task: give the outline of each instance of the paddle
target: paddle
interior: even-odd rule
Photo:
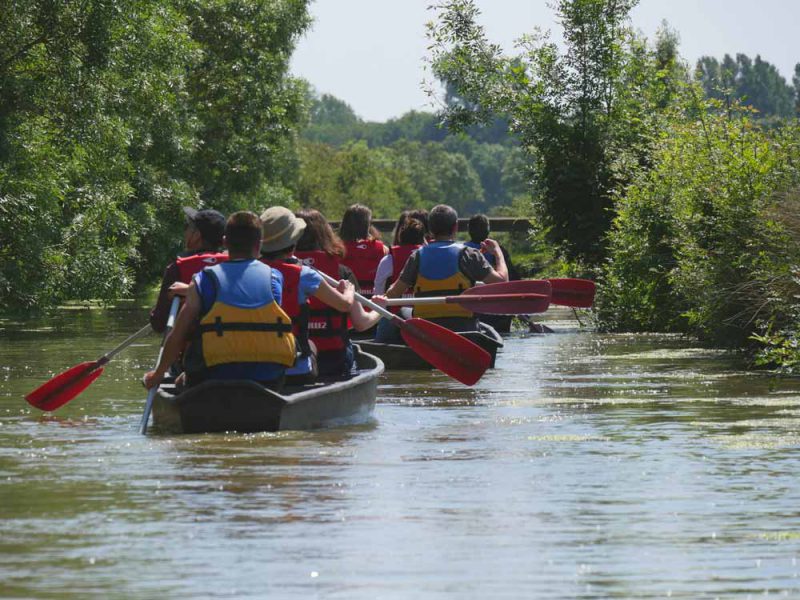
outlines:
[[[491,356],[483,349],[469,340],[448,329],[431,322],[418,318],[404,319],[356,293],[355,297],[358,302],[396,323],[406,344],[420,356],[436,368],[465,385],[474,385],[482,376],[491,363]],[[335,286],[339,283],[327,274],[317,271],[329,284]]]
[[[386,302],[388,306],[435,304],[441,303],[456,304],[477,313],[507,315],[538,313],[546,311],[550,303],[551,287],[549,281],[539,280],[520,280],[522,281],[502,282],[476,286],[466,290],[461,294],[456,296],[405,298],[391,299]]]
[[[97,360],[81,363],[54,377],[25,396],[26,400],[33,406],[44,411],[54,411],[74,398],[83,391],[102,374],[104,367],[114,356],[151,331],[151,327],[149,324],[130,336],[118,346],[105,354]]]
[[[173,327],[180,303],[180,298],[176,295],[172,301],[161,345],[155,365],[157,367],[160,362],[164,348],[164,344],[167,336]],[[139,430],[142,435],[146,434],[149,419],[154,399],[158,386],[154,386],[148,392],[145,406],[141,420]]]
[[[548,280],[552,287],[552,294],[551,303],[553,304],[578,308],[588,308],[592,306],[595,297],[596,287],[594,282],[590,280],[573,278],[557,278]]]

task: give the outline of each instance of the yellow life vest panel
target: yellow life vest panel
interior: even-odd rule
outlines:
[[[464,250],[463,244],[452,242],[435,242],[426,246],[421,247],[418,251],[419,266],[413,294],[418,297],[459,295],[465,290],[474,286],[474,282],[461,272],[459,265],[461,255]],[[474,316],[473,312],[455,304],[443,304],[419,305],[414,308],[414,316],[427,319],[454,317],[470,318]]]
[[[190,350],[194,360],[187,364],[187,370],[197,371],[206,368],[235,363],[293,366],[296,358],[296,339],[292,332],[292,320],[276,301],[272,293],[272,275],[271,268],[256,260],[250,261],[233,261],[205,269],[204,274],[212,278],[216,292],[213,303],[199,321]]]

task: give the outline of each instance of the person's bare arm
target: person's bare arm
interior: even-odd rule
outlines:
[[[324,303],[341,312],[348,312],[351,308],[354,302],[354,287],[351,282],[344,280],[340,280],[336,289],[323,280],[314,295],[318,299]]]
[[[350,319],[356,331],[364,331],[377,324],[377,322],[381,319],[381,315],[375,311],[367,312],[361,304],[356,301],[350,309]],[[371,299],[375,301],[376,296]]]
[[[159,384],[170,366],[177,360],[190,336],[195,322],[200,313],[201,305],[200,297],[194,281],[189,286],[185,303],[178,314],[174,327],[165,340],[164,347],[159,363],[154,370],[148,372],[144,377],[145,386],[149,389]]]
[[[508,281],[508,271],[502,251],[497,241],[487,238],[482,244],[482,249],[495,256],[495,266],[484,279],[484,283],[495,283]]]
[[[390,287],[386,292],[385,295],[388,298],[398,298],[403,296],[410,286],[404,282],[400,279],[397,279]]]

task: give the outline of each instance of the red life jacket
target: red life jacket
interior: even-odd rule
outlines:
[[[206,267],[212,266],[228,260],[228,255],[225,253],[205,252],[177,258],[176,262],[179,272],[179,281],[187,284],[191,283],[193,275],[200,272]]]
[[[401,272],[411,254],[416,250],[422,246],[418,244],[409,244],[405,245],[393,246],[389,249],[392,256],[393,264],[393,270],[391,279],[387,284],[387,288],[398,279]]]
[[[308,318],[308,337],[317,347],[318,351],[344,350],[349,343],[349,321],[347,313],[339,312],[316,298],[312,297],[307,300],[309,305]],[[304,265],[312,267],[338,280],[340,278],[339,267],[340,263],[338,258],[323,251],[295,251],[294,255]]]
[[[301,263],[282,260],[266,260],[261,257],[260,261],[281,272],[283,276],[281,307],[292,320],[293,332],[302,354],[306,356],[309,352],[308,315],[308,301],[300,306],[299,297],[300,278],[302,267]]]
[[[355,242],[345,242],[346,250],[346,256],[341,262],[352,270],[359,284],[363,296],[370,297],[373,292],[375,276],[378,265],[385,254],[384,245],[380,240],[360,240]]]
[[[411,254],[422,246],[417,244],[407,244],[390,247],[390,253],[392,257],[393,271],[390,279],[386,281],[385,289],[388,289],[399,277],[402,270]],[[399,315],[400,307],[390,307],[389,311]],[[409,289],[402,297],[413,297],[413,290]]]

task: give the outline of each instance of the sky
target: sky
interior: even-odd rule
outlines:
[[[436,110],[438,106],[424,93],[423,82],[431,79],[424,60],[427,55],[426,23],[434,19],[435,13],[427,8],[436,0],[314,0],[310,8],[314,23],[298,44],[292,59],[292,74],[306,79],[321,93],[329,93],[348,103],[361,118],[370,121],[384,121],[412,110]],[[652,40],[663,19],[680,34],[680,53],[692,66],[700,56],[709,55],[721,58],[725,54],[745,53],[753,58],[756,54],[775,65],[790,84],[796,62],[800,62],[800,2],[793,0],[642,0],[632,13],[633,26]],[[554,40],[560,40],[559,28],[547,0],[475,0],[482,13],[479,19],[491,41],[500,45],[506,54],[515,54],[514,41],[536,27],[552,31]]]

